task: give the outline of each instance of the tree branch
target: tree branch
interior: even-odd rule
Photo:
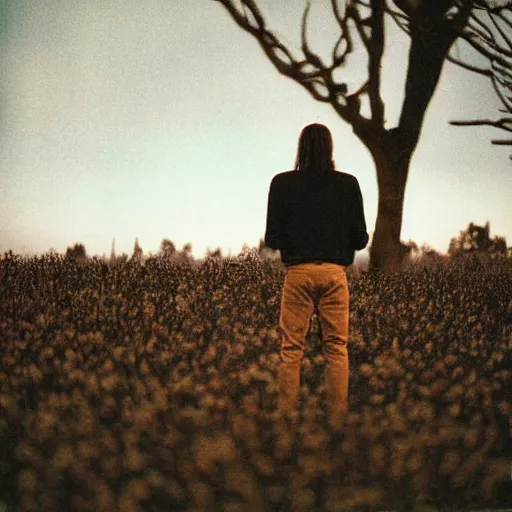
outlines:
[[[447,60],[463,68],[481,75],[488,77],[492,77],[492,70],[480,68],[458,59],[448,53],[446,57]]]
[[[489,119],[483,120],[476,120],[454,121],[450,121],[450,125],[461,126],[482,126],[482,125],[495,127],[507,131],[512,132],[512,117],[507,118],[502,118],[494,121]]]
[[[408,1],[409,0],[393,0],[394,4],[403,12],[409,17],[413,14],[414,6],[413,8],[414,4],[413,3]]]
[[[350,17],[354,20],[358,33],[367,51],[370,52],[370,43],[371,45],[370,39],[364,30],[364,23],[360,16],[359,12],[355,6],[349,6]],[[355,2],[358,3],[360,2]]]
[[[333,63],[333,68],[335,68],[343,63],[347,55],[353,52],[353,44],[351,35],[347,24],[348,18],[346,15],[342,15],[338,5],[337,0],[331,0],[331,6],[336,20],[340,29],[340,36],[333,49],[332,55]],[[345,49],[338,57],[337,52],[339,47],[344,41],[347,43]]]
[[[492,13],[488,12],[488,15],[495,28],[505,42],[512,50],[512,38],[504,32],[504,31],[495,18],[495,17]],[[509,22],[509,28],[512,33],[512,23]],[[500,16],[499,18],[501,19],[505,19],[504,17]]]
[[[491,120],[478,120],[456,121],[450,121],[450,125],[461,126],[490,126],[504,130],[508,132],[512,132],[512,117],[508,118],[502,118],[495,121]],[[512,146],[512,139],[491,139],[491,143],[494,145]],[[510,159],[512,160],[512,155],[510,155]]]
[[[385,0],[371,0],[372,11],[370,23],[371,23],[371,41],[369,49],[369,86],[368,90],[372,115],[372,121],[379,126],[383,126],[384,114],[384,105],[380,93],[381,71],[381,63],[384,46],[384,6]]]
[[[500,83],[504,89],[508,88],[511,89],[511,84],[501,80],[495,73],[492,78],[492,84],[494,89],[497,95],[501,101],[503,105],[507,108],[508,112],[512,113],[512,95],[508,98],[501,90],[499,86],[498,88],[498,83]]]
[[[320,70],[327,69],[320,57],[310,49],[307,40],[307,18],[311,5],[309,0],[304,11],[302,22],[301,36],[302,44],[302,50],[308,62],[312,63],[315,66]]]
[[[470,15],[468,27],[472,27],[475,32],[477,32],[479,37],[491,44],[492,44],[493,40],[493,36],[492,32],[480,19],[474,12]],[[470,25],[472,21],[475,25]]]
[[[459,34],[463,39],[482,55],[490,60],[499,62],[506,67],[510,67],[510,60],[512,57],[512,51],[509,50],[498,45],[495,40],[486,36],[474,26],[467,25]]]
[[[275,67],[280,73],[291,78],[308,91],[316,100],[330,104],[343,119],[348,122],[356,129],[363,129],[368,122],[360,113],[357,98],[359,92],[347,97],[347,83],[338,83],[333,78],[333,70],[345,62],[345,57],[353,50],[348,29],[341,35],[336,44],[337,48],[344,37],[347,41],[347,47],[340,55],[336,55],[336,47],[333,53],[333,64],[328,67],[310,47],[307,40],[307,18],[310,7],[309,0],[303,15],[301,35],[304,60],[297,61],[286,47],[266,27],[265,21],[263,16],[253,0],[240,0],[244,9],[247,8],[253,19],[252,24],[248,15],[237,8],[234,0],[215,0],[223,5],[236,23],[257,40],[264,52]],[[346,27],[346,23],[338,9],[335,13],[342,31]]]

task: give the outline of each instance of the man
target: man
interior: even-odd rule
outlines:
[[[278,410],[285,416],[294,411],[298,397],[301,365],[304,352],[304,344],[311,316],[316,305],[322,336],[326,368],[325,376],[328,406],[328,423],[334,429],[338,428],[348,408],[348,389],[349,365],[347,349],[349,325],[349,293],[345,269],[354,261],[354,251],[364,249],[368,242],[362,196],[357,179],[352,175],[337,171],[332,157],[332,138],[327,126],[312,124],[305,127],[300,134],[294,171],[279,173],[272,179],[269,191],[265,244],[275,250],[280,250],[286,273],[282,294],[279,327],[281,335],[281,357],[278,375]]]

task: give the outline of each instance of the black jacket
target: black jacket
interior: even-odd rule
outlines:
[[[269,188],[265,244],[270,248],[281,251],[282,262],[286,266],[304,262],[323,260],[347,266],[353,263],[355,250],[365,249],[369,239],[365,221],[362,196],[357,179],[352,175],[337,171],[328,171],[317,173],[293,170],[277,174],[272,180]]]

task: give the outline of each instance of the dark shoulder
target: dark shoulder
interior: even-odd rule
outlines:
[[[354,176],[348,173],[336,170],[328,173],[329,175],[329,179],[333,180],[335,183],[339,183],[341,186],[350,187],[358,184],[357,178]],[[273,177],[272,182],[274,186],[278,186],[285,183],[289,183],[293,181],[298,180],[304,179],[304,174],[297,171],[293,170],[282,172],[277,174]],[[310,176],[307,177],[309,180]]]
[[[340,187],[347,191],[351,195],[357,196],[359,193],[358,191],[360,190],[359,183],[357,179],[354,175],[339,171],[335,172],[338,182],[340,183]]]
[[[358,183],[357,179],[355,176],[345,172],[339,171],[334,171],[334,173],[339,181],[346,183]]]
[[[287,171],[279,173],[274,176],[272,181],[280,181],[292,179],[297,173],[297,171],[293,170],[289,170],[291,171]]]
[[[302,176],[312,176],[308,173],[306,173],[295,170],[289,170],[276,174],[272,179],[279,180],[288,180],[296,178],[300,178]],[[347,173],[335,170],[327,173],[334,178],[343,179],[351,179],[355,177]]]
[[[279,173],[275,175],[274,176],[271,181],[271,185],[275,187],[292,180],[297,171],[293,170],[289,171],[287,171]]]

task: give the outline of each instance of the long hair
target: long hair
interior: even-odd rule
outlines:
[[[295,166],[295,170],[314,172],[321,172],[335,169],[335,163],[332,157],[333,149],[332,137],[330,131],[326,126],[314,123],[304,127],[299,138]]]

